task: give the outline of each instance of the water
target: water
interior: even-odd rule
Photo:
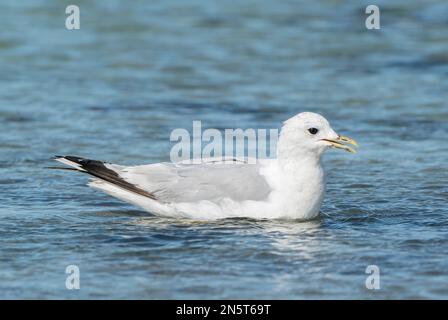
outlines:
[[[408,1],[376,1],[382,11],[380,31],[367,31],[364,26],[366,2],[346,1],[297,2],[247,1],[135,1],[131,4],[117,1],[76,1],[81,10],[81,30],[65,31],[65,2],[43,1],[15,1],[0,4],[0,199],[0,298],[289,298],[351,298],[448,298],[448,147],[446,141],[448,133],[448,3],[441,1],[412,2]],[[311,222],[262,221],[238,219],[204,222],[158,218],[86,187],[86,176],[46,169],[53,154],[73,154],[125,164],[134,164],[167,161],[170,149],[169,134],[175,128],[190,128],[193,120],[203,120],[203,127],[228,128],[278,128],[283,120],[304,109],[319,112],[330,119],[336,131],[356,138],[362,147],[357,155],[331,150],[324,159],[328,174],[328,189],[320,218]],[[81,268],[81,290],[67,290],[65,268],[72,263]],[[366,290],[366,266],[379,266],[381,290]]]

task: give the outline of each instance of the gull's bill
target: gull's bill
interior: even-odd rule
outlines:
[[[350,144],[356,147],[358,147],[358,143],[353,139],[345,136],[340,136],[336,139],[321,139],[328,142],[332,147],[342,149],[348,152],[352,153],[356,153],[356,150],[345,144],[344,143]]]

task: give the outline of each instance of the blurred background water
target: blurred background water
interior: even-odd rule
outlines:
[[[367,2],[359,1],[154,1],[59,1],[42,0],[0,2],[0,298],[147,298],[276,298],[354,298],[448,298],[448,146],[446,140],[448,133],[448,1],[375,1],[381,10],[381,30],[367,30],[364,25]],[[278,128],[284,119],[304,110],[320,112],[331,121],[335,130],[356,138],[362,147],[356,156],[334,151],[327,153],[328,189],[321,218],[311,222],[257,221],[238,219],[204,222],[158,218],[86,187],[86,176],[45,169],[54,154],[73,154],[130,165],[169,160],[169,133],[175,128],[190,128],[193,120],[201,120],[206,128]],[[76,3],[81,9],[81,30],[65,30],[65,7]],[[80,266],[81,290],[65,289],[65,267],[71,263]],[[367,290],[365,268],[373,263],[381,269],[381,290]]]

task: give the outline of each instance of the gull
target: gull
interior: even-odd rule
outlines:
[[[356,151],[347,144],[358,147],[355,140],[337,134],[323,116],[310,112],[302,112],[285,121],[281,129],[277,145],[277,157],[273,159],[258,159],[253,165],[239,159],[210,158],[198,164],[181,162],[175,163],[167,162],[133,166],[125,166],[74,156],[55,156],[55,160],[71,167],[64,169],[75,170],[90,175],[91,179],[88,185],[126,202],[130,203],[158,216],[186,218],[201,220],[209,220],[233,217],[244,217],[258,219],[283,219],[308,220],[317,217],[324,198],[325,188],[325,175],[321,161],[324,151],[330,148],[338,148],[352,153]]]

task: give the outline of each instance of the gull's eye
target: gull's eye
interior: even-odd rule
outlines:
[[[310,133],[314,135],[318,133],[319,130],[316,128],[310,128],[308,129],[309,133]]]

